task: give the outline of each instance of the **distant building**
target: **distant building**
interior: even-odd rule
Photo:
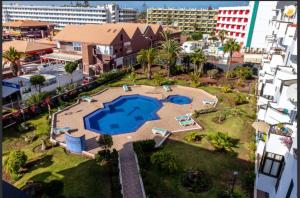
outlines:
[[[54,27],[54,25],[50,23],[46,22],[27,20],[20,20],[18,21],[14,21],[2,23],[3,29],[3,33],[1,34],[8,35],[12,38],[18,39],[29,38],[44,38],[49,36]]]
[[[218,10],[195,9],[186,9],[166,8],[148,8],[147,11],[147,23],[152,24],[172,25],[180,28],[180,30],[184,30],[190,32],[195,31],[199,31],[205,33],[209,33],[215,30],[216,25],[217,21],[217,16]]]
[[[82,24],[99,24],[103,23],[126,22],[132,22],[136,21],[137,17],[137,10],[128,8],[121,8],[116,4],[110,4],[94,7],[74,7],[52,6],[33,6],[14,4],[3,4],[2,7],[2,21],[5,22],[20,20],[35,20],[47,22],[55,24],[55,29],[61,29],[67,25]]]
[[[113,69],[136,64],[136,54],[142,49],[157,46],[162,38],[161,32],[165,29],[161,25],[155,24],[125,23],[106,23],[108,24],[97,25],[93,24],[83,25],[77,25],[67,26],[56,35],[53,39],[57,41],[57,51],[52,54],[75,54],[82,57],[83,71],[85,75],[90,75],[91,70],[96,73],[100,73],[109,71]],[[173,30],[171,36],[174,38],[179,35],[177,31]],[[51,54],[45,56],[45,58],[50,58]]]

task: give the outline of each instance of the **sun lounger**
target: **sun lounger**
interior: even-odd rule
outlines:
[[[152,133],[155,134],[159,134],[163,136],[167,135],[168,133],[169,132],[165,129],[155,127],[153,128],[152,129]]]
[[[207,104],[214,105],[215,103],[215,101],[213,100],[204,99],[202,102],[204,103],[202,104]]]
[[[187,115],[183,115],[175,117],[176,120],[178,121],[182,121],[189,120],[191,117],[191,115],[185,114]]]
[[[91,103],[92,102],[92,98],[88,96],[83,96],[82,95],[81,100]]]
[[[125,92],[129,91],[129,87],[127,85],[123,85],[123,88]]]
[[[181,126],[185,126],[194,125],[195,124],[194,120],[185,120],[187,121],[183,121],[179,122]]]
[[[171,91],[171,89],[169,85],[163,85],[163,89],[167,92]]]
[[[69,127],[64,127],[62,128],[54,128],[53,131],[55,134],[59,134],[67,132],[68,132],[72,129]]]

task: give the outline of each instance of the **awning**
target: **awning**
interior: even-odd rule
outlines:
[[[7,98],[5,97],[9,96],[14,93],[19,91],[19,89],[6,86],[2,86],[2,98]]]
[[[67,54],[63,53],[50,53],[52,54],[48,54],[41,56],[42,58],[49,59],[59,60],[73,62],[77,61],[82,59],[82,56],[80,55]]]
[[[257,121],[253,123],[252,126],[254,128],[258,131],[266,133],[268,133],[270,126],[270,125],[262,121]]]

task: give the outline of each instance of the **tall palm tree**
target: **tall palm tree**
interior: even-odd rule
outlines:
[[[146,60],[147,53],[146,49],[141,49],[143,50],[140,50],[137,56],[137,62],[141,64],[144,74],[146,70],[146,63],[147,65]]]
[[[226,39],[226,34],[227,34],[226,30],[220,30],[218,34],[218,36],[222,44],[223,44],[225,39]]]
[[[224,53],[229,52],[229,58],[227,63],[228,67],[227,69],[226,78],[228,78],[228,76],[231,64],[232,58],[233,53],[236,52],[240,51],[241,46],[240,46],[238,42],[234,41],[236,40],[231,38],[225,43],[224,48]]]
[[[179,55],[181,50],[180,45],[178,42],[172,39],[169,39],[168,35],[167,34],[163,35],[165,36],[166,40],[161,43],[160,56],[160,58],[166,61],[167,63],[168,77],[170,77],[171,73],[172,65],[173,67],[176,63],[176,60]]]
[[[5,51],[2,55],[3,58],[6,62],[10,62],[11,72],[12,70],[13,76],[17,76],[19,71],[20,62],[19,62],[22,57],[26,57],[25,53],[19,52],[13,47],[10,47],[9,50]]]
[[[203,63],[207,61],[207,58],[202,49],[197,49],[192,53],[191,58],[192,61],[196,67],[194,67],[194,73],[195,73],[199,72],[198,73],[202,74],[203,70]]]
[[[156,57],[157,53],[155,49],[154,48],[150,48],[148,49],[144,49],[139,52],[137,56],[137,61],[140,63],[145,62],[143,63],[147,63],[147,79],[149,79],[150,80],[152,75],[151,68],[154,61]]]

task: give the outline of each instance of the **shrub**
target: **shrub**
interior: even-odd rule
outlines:
[[[50,197],[58,197],[58,195],[61,195],[63,191],[64,183],[61,181],[57,180],[54,180],[50,181],[51,182],[45,184],[44,187],[44,193]]]
[[[155,148],[155,144],[156,144],[154,140],[145,140],[141,141],[138,141],[133,143],[133,146],[135,151],[142,150],[144,152],[153,152]]]
[[[207,73],[210,78],[215,78],[218,73],[218,70],[216,69],[210,69],[212,70],[208,70]]]
[[[132,81],[133,84],[135,84],[137,77],[137,75],[134,68],[132,66],[131,71],[131,72],[129,76],[128,77],[130,81]]]
[[[211,180],[207,174],[203,171],[199,170],[187,170],[189,171],[185,171],[181,178],[181,182],[182,186],[186,188],[190,191],[196,193],[198,193],[208,191],[211,187]]]
[[[245,95],[241,94],[236,94],[234,98],[234,101],[236,105],[239,105],[248,103],[248,101]]]
[[[201,75],[198,71],[198,73],[193,73],[195,72],[189,74],[189,75],[191,79],[192,85],[196,87],[200,86],[201,82],[200,84],[200,79]]]
[[[193,117],[198,118],[201,114],[212,113],[210,112],[215,112],[218,110],[215,108],[211,108],[207,109],[195,110],[193,114]]]
[[[229,87],[231,86],[225,85],[221,88],[221,91],[224,93],[228,93],[232,92],[232,89]]]
[[[102,146],[103,146],[104,149],[109,149],[113,144],[112,136],[110,135],[105,134],[101,135],[101,136],[99,140],[99,144]]]
[[[191,132],[186,135],[184,139],[189,142],[193,142],[200,141],[202,138],[202,134],[201,136],[198,132],[194,131],[195,132]]]
[[[230,151],[234,150],[232,149],[235,145],[232,139],[227,133],[217,132],[218,133],[213,133],[208,135],[208,139],[214,148],[219,151]]]
[[[44,92],[40,92],[42,93],[37,93],[32,95],[26,100],[26,104],[29,106],[36,104],[38,104],[42,102],[49,94],[48,94]]]
[[[168,151],[159,151],[153,154],[152,155],[150,159],[152,164],[157,168],[162,171],[166,173],[173,173],[178,169],[177,166],[175,159],[175,157],[173,153]]]
[[[253,75],[253,73],[252,69],[248,67],[239,66],[235,68],[234,71],[234,72],[238,78],[243,79],[251,79]]]
[[[252,191],[254,186],[254,183],[256,175],[254,171],[250,171],[246,172],[244,175],[243,174],[241,179],[243,188],[249,190],[247,191]]]
[[[155,72],[153,76],[154,80],[154,81],[157,86],[161,86],[163,81],[164,81],[163,74],[162,76],[161,72],[156,72],[156,74]]]
[[[222,189],[221,191],[220,189],[217,195],[218,198],[246,198],[248,197],[246,193],[241,191],[235,190],[232,192],[231,193],[231,189]]]
[[[16,150],[18,151],[11,151],[8,156],[8,157],[5,162],[5,165],[6,171],[12,175],[20,173],[19,172],[20,168],[24,166],[27,160],[27,158],[26,154],[22,151]]]
[[[109,150],[102,150],[98,152],[95,156],[95,160],[100,163],[103,163],[105,161],[109,161],[111,158],[111,154]]]

